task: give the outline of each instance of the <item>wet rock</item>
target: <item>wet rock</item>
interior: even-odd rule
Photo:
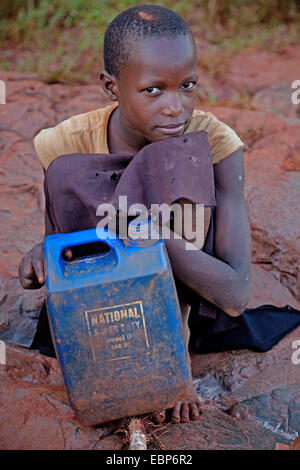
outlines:
[[[300,365],[293,362],[292,355],[294,350],[293,345],[300,337],[300,326],[284,338],[267,353],[258,353],[247,350],[234,351],[202,355],[192,354],[192,368],[194,380],[203,410],[221,410],[233,418],[243,422],[254,423],[269,431],[276,437],[291,441],[300,433]]]
[[[237,412],[241,416],[247,417],[251,422],[255,422],[262,425],[266,429],[268,429],[277,434],[284,437],[289,440],[297,438],[300,431],[300,406],[299,383],[287,387],[275,389],[271,393],[266,393],[242,402],[232,408],[231,413],[236,416]]]
[[[200,376],[202,377],[197,379],[195,378],[193,382],[199,398],[201,404],[203,408],[212,406],[212,404],[217,407],[221,409],[227,409],[226,405],[223,406],[224,399],[229,396],[229,392],[226,388],[222,376],[218,375],[212,371]]]
[[[213,372],[217,384],[221,384],[226,395],[230,395],[230,399],[223,400],[223,405],[232,406],[236,402],[248,399],[258,395],[270,392],[274,389],[287,387],[300,383],[300,368],[299,364],[294,364],[292,360],[293,348],[293,343],[300,339],[300,326],[287,335],[269,351],[265,352],[255,352],[247,350],[238,350],[207,354],[203,355],[192,353],[192,365],[193,377],[196,379],[202,379]]]
[[[245,420],[237,420],[218,410],[209,411],[205,410],[198,422],[193,422],[177,425],[169,425],[162,436],[161,440],[166,448],[170,450],[269,450],[275,449],[276,443],[280,442],[284,444],[290,442],[283,437],[279,437],[270,430],[264,428],[258,424]]]
[[[30,347],[35,333],[42,302],[45,297],[44,289],[37,291],[23,291],[17,278],[5,280],[0,280],[0,333],[1,339],[10,341],[23,346]]]

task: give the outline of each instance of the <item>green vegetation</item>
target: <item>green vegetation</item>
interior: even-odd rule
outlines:
[[[29,71],[38,73],[42,80],[48,83],[61,82],[67,83],[88,82],[92,73],[97,74],[101,66],[101,49],[105,28],[116,15],[128,7],[147,2],[136,0],[0,0],[0,68],[4,70]],[[183,1],[162,0],[158,4],[172,9],[184,17],[191,25],[196,37],[209,45],[201,59],[213,77],[220,68],[220,52],[224,59],[233,53],[250,46],[277,50],[289,44],[299,41],[299,29],[300,23],[299,12],[300,0],[257,0],[253,3],[242,0],[195,0]]]

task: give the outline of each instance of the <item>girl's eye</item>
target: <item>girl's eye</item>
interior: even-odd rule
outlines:
[[[194,88],[196,84],[196,82],[187,82],[183,84],[182,87],[186,90],[190,90]]]
[[[145,92],[150,95],[154,95],[158,93],[159,92],[159,88],[157,87],[149,87],[145,89]]]

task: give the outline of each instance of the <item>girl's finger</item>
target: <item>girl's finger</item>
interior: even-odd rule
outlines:
[[[36,260],[38,261],[33,261],[33,266],[35,274],[35,275],[37,279],[40,284],[44,284],[44,269],[43,264],[41,260]]]
[[[63,250],[62,254],[63,258],[67,260],[71,260],[73,256],[72,250],[69,248],[67,248]]]

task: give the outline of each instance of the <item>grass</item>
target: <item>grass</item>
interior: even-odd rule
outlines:
[[[0,69],[36,72],[42,80],[48,83],[60,82],[64,83],[89,82],[92,74],[96,76],[102,66],[101,51],[105,28],[116,15],[128,7],[145,3],[144,0],[0,0]],[[221,72],[231,55],[246,47],[266,48],[270,50],[279,50],[289,44],[298,42],[300,21],[299,14],[299,0],[256,0],[256,2],[246,2],[242,0],[197,0],[181,1],[163,0],[158,3],[177,12],[189,22],[196,37],[207,44],[206,52],[201,56],[201,62],[212,77]]]

